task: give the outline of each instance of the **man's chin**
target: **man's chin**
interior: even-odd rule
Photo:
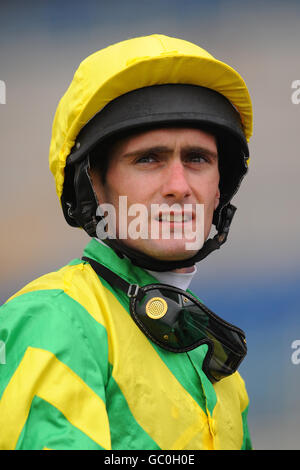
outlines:
[[[179,261],[188,259],[194,256],[201,248],[201,246],[196,249],[187,249],[185,245],[180,244],[176,243],[172,244],[172,243],[169,239],[167,244],[166,241],[158,241],[155,243],[145,243],[144,246],[139,247],[139,250],[145,254],[155,259],[163,261]]]

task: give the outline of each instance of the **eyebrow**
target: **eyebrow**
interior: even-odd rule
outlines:
[[[174,149],[172,147],[164,146],[152,146],[148,147],[142,148],[132,152],[125,153],[123,156],[125,158],[139,156],[143,154],[152,152],[155,153],[169,153],[173,152]],[[213,159],[218,159],[218,155],[217,152],[212,151],[204,147],[198,146],[192,146],[188,145],[183,147],[182,147],[181,151],[184,153],[191,152],[200,153],[203,155]]]

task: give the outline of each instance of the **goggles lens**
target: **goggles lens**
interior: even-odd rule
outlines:
[[[217,381],[235,372],[247,352],[245,336],[244,332],[220,318],[190,294],[174,287],[165,285],[162,287],[152,284],[140,289],[139,296],[131,298],[130,308],[132,317],[143,332],[154,342],[164,349],[174,352],[186,352],[204,344],[208,344],[208,350],[203,365],[203,369],[212,382]]]

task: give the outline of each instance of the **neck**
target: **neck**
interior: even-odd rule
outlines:
[[[194,272],[195,268],[195,265],[193,265],[193,266],[181,268],[176,269],[172,270],[172,272],[181,273],[189,273]]]

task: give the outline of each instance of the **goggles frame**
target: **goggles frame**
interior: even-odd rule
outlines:
[[[246,339],[244,331],[221,318],[190,293],[173,286],[166,284],[154,283],[139,288],[138,295],[131,295],[130,300],[130,312],[133,319],[142,332],[152,341],[160,347],[168,351],[175,353],[183,353],[188,352],[204,344],[208,345],[208,350],[204,360],[202,368],[212,383],[215,382],[235,372],[244,358],[247,352]],[[145,311],[145,314],[138,314],[137,303],[144,297],[148,295],[151,291],[154,291],[154,298],[157,299],[157,292],[167,291],[182,297],[184,302],[187,300],[199,309],[199,318],[203,324],[203,319],[200,314],[204,314],[208,323],[212,322],[218,326],[220,330],[226,331],[226,335],[216,334],[212,327],[208,328],[203,325],[203,329],[211,336],[202,337],[197,340],[182,347],[174,347],[164,338],[172,333],[172,323],[169,331],[162,329],[161,338],[158,339],[157,328],[152,328],[157,321],[166,324],[164,320],[168,315],[167,311],[163,316],[156,319]],[[230,369],[230,373],[212,373],[211,362],[220,363],[215,350],[217,349],[216,343],[222,346],[222,352],[226,347],[226,351],[227,362],[231,358],[231,363],[234,355],[234,367],[226,366],[226,360],[220,369]],[[183,309],[188,309],[191,304],[179,306]],[[166,296],[160,293],[160,298],[166,300]],[[232,344],[229,340],[229,334],[232,338]],[[183,324],[182,328],[188,326]],[[150,300],[146,299],[145,303]],[[178,321],[178,317],[174,320]],[[239,343],[236,340],[238,337]]]

